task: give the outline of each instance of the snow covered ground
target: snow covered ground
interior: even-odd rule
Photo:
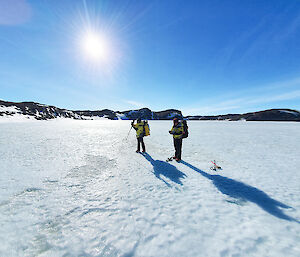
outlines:
[[[45,121],[10,123],[0,123],[0,256],[172,256],[213,256],[265,256],[300,256],[300,139],[300,123],[250,122],[189,122],[190,135],[183,143],[183,163],[164,162],[173,152],[172,138],[168,133],[172,121],[150,121],[151,135],[145,139],[148,155],[135,154],[136,142],[134,131],[126,138],[130,125],[130,121],[90,121],[54,120]],[[224,169],[217,172],[210,170],[211,160],[215,160]]]

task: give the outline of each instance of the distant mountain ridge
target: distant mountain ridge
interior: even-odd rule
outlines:
[[[113,111],[108,109],[92,111],[88,110],[69,110],[60,108],[53,106],[32,102],[9,102],[0,100],[0,117],[12,118],[17,116],[29,119],[42,120],[46,120],[58,118],[68,118],[80,120],[108,119],[113,120],[131,120],[139,118],[150,120],[170,120],[175,117],[188,119],[189,120],[223,120],[236,121],[240,120],[251,121],[300,121],[300,111],[289,109],[272,109],[256,112],[241,114],[233,114],[209,116],[183,116],[181,110],[172,109],[156,112],[154,112],[147,108],[137,109],[138,110],[118,111]]]
[[[262,111],[254,112],[253,112],[242,114],[231,114],[212,116],[188,116],[184,117],[190,120],[223,120],[236,121],[240,120],[251,121],[300,121],[300,112],[296,110],[288,109],[270,109]]]
[[[154,112],[147,108],[144,108],[136,110],[130,110],[121,112],[119,111],[113,111],[108,109],[92,111],[88,110],[70,110],[58,108],[54,106],[47,105],[33,102],[9,102],[0,100],[0,116],[12,117],[17,115],[20,116],[24,116],[29,119],[43,120],[47,120],[57,118],[68,118],[84,120],[103,119],[120,120],[130,120],[139,118],[151,120],[169,120],[175,117],[183,118],[181,111],[173,109],[166,110],[157,112]]]

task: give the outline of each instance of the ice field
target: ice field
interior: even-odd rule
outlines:
[[[136,154],[136,141],[134,129],[127,137],[131,121],[116,121],[102,120],[96,121],[52,120],[53,121],[9,122],[0,123],[0,256],[151,256],[180,257],[185,256],[222,257],[257,256],[300,257],[300,123],[289,122],[236,122],[196,121],[188,123],[190,134],[183,142],[182,163],[164,161],[173,154],[173,143],[169,131],[173,121],[150,121],[151,136],[145,138],[147,155]],[[209,170],[214,159],[222,168],[221,172]]]

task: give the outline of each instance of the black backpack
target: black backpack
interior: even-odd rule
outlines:
[[[188,126],[186,120],[184,120],[182,121],[184,133],[182,137],[183,138],[187,138],[189,133],[188,130]]]

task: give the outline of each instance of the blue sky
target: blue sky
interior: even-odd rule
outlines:
[[[0,0],[0,99],[10,101],[34,101],[70,109],[99,109],[126,110],[147,107],[155,111],[172,108],[181,109],[184,115],[196,115],[241,113],[272,108],[290,108],[300,110],[300,2],[296,0],[225,0],[184,0],[138,0],[134,1],[124,0],[105,1],[79,0],[38,0]],[[88,31],[92,31],[105,40],[105,57],[96,61],[88,57],[82,46]]]

